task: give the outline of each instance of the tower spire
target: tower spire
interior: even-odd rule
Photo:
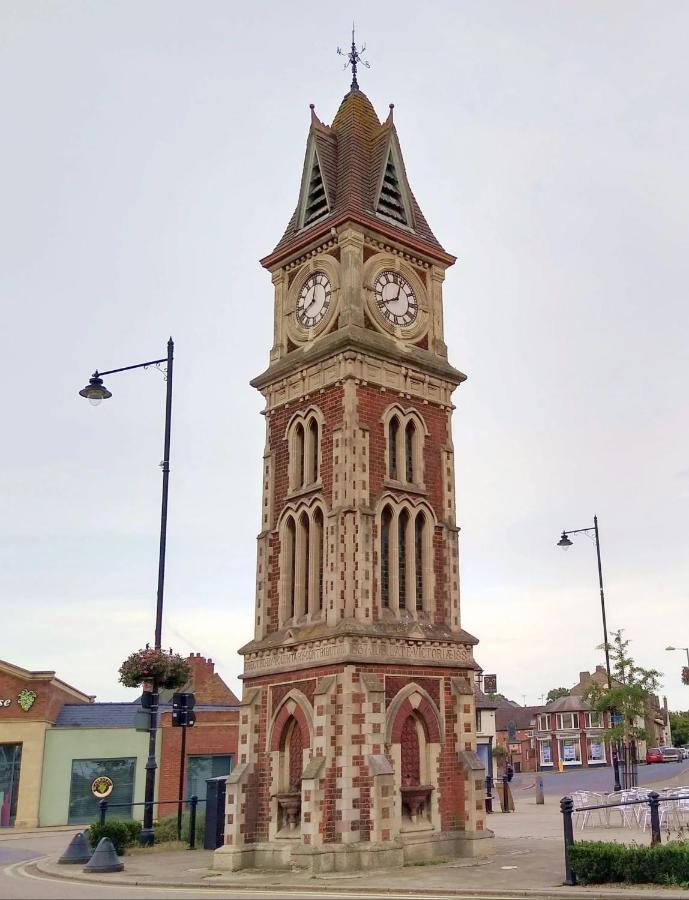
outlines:
[[[359,90],[359,85],[357,79],[357,67],[360,64],[366,68],[370,68],[370,63],[362,58],[366,50],[366,45],[362,46],[361,51],[358,50],[355,43],[355,25],[353,21],[352,30],[352,37],[351,48],[348,53],[343,52],[338,45],[337,54],[348,57],[344,67],[345,69],[351,65],[352,71],[352,75],[351,90]]]

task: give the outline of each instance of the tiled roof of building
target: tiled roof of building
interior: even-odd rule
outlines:
[[[482,691],[476,687],[474,688],[475,704],[477,709],[497,709],[500,704],[496,701],[491,699]]]
[[[591,704],[584,698],[580,695],[570,695],[553,700],[544,707],[544,712],[568,712],[584,710],[591,710]]]
[[[444,250],[430,228],[409,186],[391,110],[385,122],[381,123],[368,97],[358,89],[353,89],[344,97],[331,126],[327,126],[312,112],[304,171],[298,205],[282,237],[271,254],[261,262],[268,266],[320,233],[327,233],[333,224],[352,217],[377,229],[394,234],[400,240],[438,253],[449,262],[454,261]],[[396,174],[412,220],[405,225],[397,223],[387,216],[380,215],[376,205],[386,167],[391,154],[396,160]],[[326,192],[328,211],[314,222],[304,226],[301,219],[312,170],[309,164],[315,151]]]
[[[90,704],[66,704],[62,706],[56,724],[59,727],[110,728],[133,728],[137,722],[137,714],[141,712],[142,708],[139,701],[131,702],[94,703]],[[196,704],[194,708],[195,712],[214,711],[230,711],[238,709],[238,705],[220,705]],[[173,708],[168,704],[160,704],[159,713],[168,712]]]
[[[510,724],[513,724],[517,730],[526,730],[531,728],[533,722],[538,714],[545,708],[541,706],[526,707],[520,706],[516,706],[508,702],[503,701],[498,706],[496,713],[496,731],[508,731]]]

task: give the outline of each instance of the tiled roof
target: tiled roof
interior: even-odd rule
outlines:
[[[143,711],[139,701],[123,703],[118,702],[108,703],[78,704],[65,704],[61,709],[56,723],[57,727],[111,728],[133,728],[137,722],[137,714]],[[231,705],[197,705],[193,708],[196,712],[213,711],[231,711],[239,708]],[[173,708],[168,704],[160,704],[159,713],[168,712]]]
[[[482,691],[478,687],[474,687],[475,705],[477,709],[498,709],[499,703],[491,699]]]
[[[586,710],[591,710],[591,704],[580,695],[568,695],[549,702],[544,709],[545,712],[568,712]]]
[[[517,730],[526,730],[531,728],[533,722],[538,714],[542,711],[543,707],[541,706],[530,707],[516,706],[509,703],[501,703],[496,710],[496,731],[508,731],[510,724],[513,724]]]
[[[262,261],[264,265],[269,265],[321,232],[327,232],[335,221],[341,221],[351,215],[375,228],[394,233],[399,239],[449,257],[431,230],[408,184],[391,110],[385,122],[381,123],[368,97],[358,89],[352,89],[344,98],[330,127],[322,123],[313,111],[307,149],[315,145],[329,201],[329,213],[313,225],[300,229],[298,205],[282,237],[271,254]],[[407,228],[377,214],[375,207],[376,195],[392,145],[397,148],[402,170],[399,174],[404,180],[404,187],[411,209],[411,227]],[[305,170],[304,181],[311,175]]]

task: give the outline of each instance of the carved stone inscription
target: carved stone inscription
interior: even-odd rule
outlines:
[[[244,669],[246,675],[282,669],[355,659],[362,662],[372,661],[403,662],[409,661],[462,666],[472,665],[473,660],[470,648],[461,644],[433,642],[410,642],[399,640],[364,638],[346,638],[333,641],[325,641],[293,647],[284,647],[246,654]]]

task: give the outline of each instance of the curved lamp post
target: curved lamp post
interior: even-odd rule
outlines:
[[[159,367],[163,371],[166,382],[166,410],[163,460],[161,464],[163,480],[162,489],[161,515],[155,632],[155,648],[161,650],[167,520],[170,446],[172,399],[173,354],[174,345],[171,337],[167,344],[167,357],[103,372],[95,371],[89,382],[79,393],[94,406],[111,397],[111,393],[104,385],[102,376],[153,366]],[[150,698],[149,752],[146,767],[143,828],[140,834],[140,843],[146,847],[154,843],[153,823],[154,798],[155,794],[157,721],[158,717],[158,689],[154,682]]]
[[[669,646],[665,648],[667,652],[668,651],[683,650],[686,652],[687,656],[687,667],[689,667],[689,647],[679,647]]]
[[[612,689],[612,685],[606,615],[602,571],[599,534],[597,516],[594,514],[594,523],[592,527],[567,531],[563,530],[557,545],[567,551],[573,544],[568,535],[594,532],[596,549],[603,630],[608,691]],[[613,751],[613,765],[615,781],[614,791],[620,790],[618,761]]]

